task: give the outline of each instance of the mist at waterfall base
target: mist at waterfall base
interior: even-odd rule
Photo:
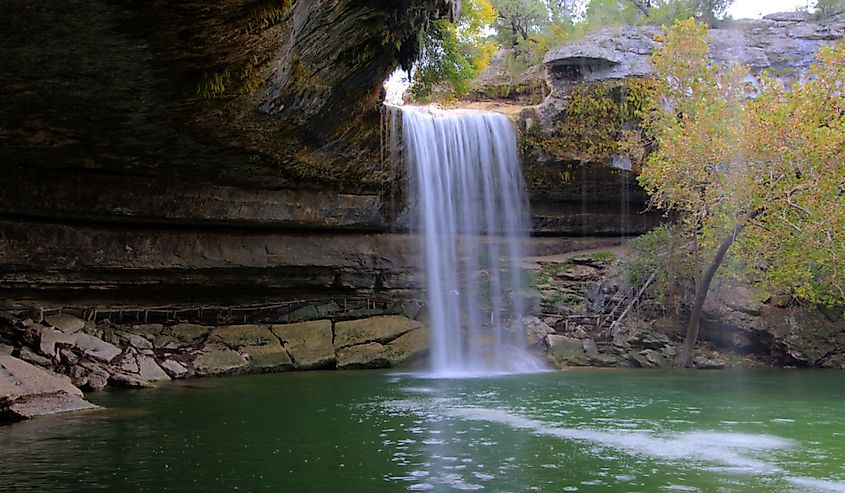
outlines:
[[[520,264],[530,224],[525,186],[518,158],[515,132],[506,116],[497,113],[404,106],[390,109],[393,120],[401,114],[402,158],[408,174],[408,191],[412,225],[422,241],[428,317],[432,332],[431,351],[431,368],[433,375],[441,377],[541,371],[544,367],[527,351],[522,320],[525,310]],[[394,139],[392,149],[401,145]],[[395,119],[389,127],[397,128]]]

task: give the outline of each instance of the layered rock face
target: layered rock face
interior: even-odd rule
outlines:
[[[735,282],[722,281],[712,289],[704,308],[701,324],[701,337],[712,342],[717,347],[743,354],[764,354],[783,365],[845,369],[845,318],[841,309],[829,309],[800,306],[789,297],[778,297],[761,300],[751,287]]]
[[[653,27],[600,30],[576,42],[552,48],[544,58],[544,73],[549,92],[543,103],[522,111],[521,123],[525,136],[526,179],[534,201],[549,209],[580,211],[586,225],[596,225],[595,233],[642,232],[656,223],[657,217],[641,213],[648,197],[635,183],[636,164],[619,144],[625,131],[637,131],[636,109],[642,100],[643,80],[654,75],[647,59],[657,46],[655,38],[661,31]],[[771,15],[757,21],[739,21],[729,28],[710,30],[710,54],[717,64],[741,63],[750,67],[749,84],[756,84],[758,75],[766,71],[788,84],[800,78],[814,61],[815,54],[822,46],[839,41],[845,33],[845,14],[818,23],[810,14],[796,12]],[[541,224],[564,220],[561,213],[547,213]]]
[[[49,9],[24,1],[7,2],[0,25],[5,35],[0,63],[0,183],[0,287],[3,303],[36,298],[58,301],[83,295],[117,299],[116,291],[146,289],[147,295],[183,296],[216,289],[221,296],[239,297],[264,288],[304,296],[324,290],[376,292],[410,284],[385,278],[388,269],[403,277],[405,246],[371,234],[390,230],[396,205],[385,199],[390,173],[381,165],[379,129],[382,82],[397,65],[408,65],[416,54],[418,35],[430,19],[455,16],[457,5],[450,0],[365,1],[231,0],[173,2],[71,1]]]
[[[50,314],[40,321],[3,314],[0,320],[0,420],[27,418],[50,413],[95,408],[82,399],[82,390],[93,391],[109,387],[147,387],[159,382],[196,376],[200,377],[299,370],[405,367],[420,363],[428,352],[428,330],[423,323],[398,313],[404,310],[420,314],[410,306],[383,309],[380,315],[366,316],[366,312],[330,303],[302,308],[279,317],[278,313],[253,311],[249,317],[262,322],[214,324],[171,321],[164,323],[123,323],[93,316],[87,321],[66,313]]]

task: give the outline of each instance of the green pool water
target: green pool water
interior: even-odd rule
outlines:
[[[480,378],[437,380],[418,375],[375,372],[309,372],[202,380],[170,384],[154,390],[101,392],[88,397],[108,410],[34,420],[0,428],[0,491],[19,492],[159,491],[198,492],[390,492],[397,491],[584,492],[601,491],[624,492],[687,491],[716,492],[845,492],[845,374],[837,372],[793,371],[667,371],[583,370]]]

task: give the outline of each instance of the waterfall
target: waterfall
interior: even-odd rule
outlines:
[[[521,287],[524,281],[520,265],[529,229],[529,214],[524,182],[519,164],[515,133],[507,117],[497,113],[412,107],[391,109],[402,113],[402,149],[408,175],[408,196],[412,227],[419,235],[424,256],[428,316],[432,331],[431,352],[432,371],[438,375],[463,375],[480,373],[537,371],[541,366],[525,350],[525,334],[521,319],[526,309]]]

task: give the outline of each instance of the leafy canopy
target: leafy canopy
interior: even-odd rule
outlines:
[[[658,76],[650,107],[643,124],[658,146],[642,166],[639,181],[650,194],[653,205],[677,214],[690,237],[706,249],[712,249],[731,232],[743,231],[737,238],[737,265],[771,291],[783,291],[812,302],[833,305],[845,303],[845,147],[845,45],[823,49],[804,81],[787,88],[775,79],[764,76],[758,90],[746,84],[748,70],[739,66],[717,67],[707,59],[706,26],[689,19],[663,31],[662,46],[651,59]]]
[[[421,58],[416,65],[413,74],[413,82],[410,88],[412,96],[418,100],[428,99],[436,91],[459,96],[468,92],[470,83],[486,66],[495,51],[495,46],[486,41],[484,32],[495,19],[496,13],[489,0],[463,0],[460,18],[454,24],[445,19],[433,21],[423,37]]]

